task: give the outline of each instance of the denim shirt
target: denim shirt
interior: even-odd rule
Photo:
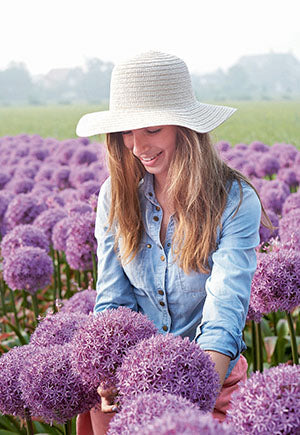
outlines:
[[[255,248],[259,242],[259,231],[261,212],[260,202],[254,190],[242,181],[243,199],[237,213],[235,213],[240,199],[240,193],[238,182],[234,181],[228,195],[227,204],[222,216],[222,228],[217,235],[217,248],[209,257],[210,270],[208,274],[193,272],[186,274],[172,259],[172,239],[175,223],[172,215],[169,221],[164,246],[160,240],[160,229],[162,218],[162,211],[155,196],[153,185],[153,175],[146,174],[139,187],[139,194],[142,216],[145,229],[138,253],[131,262],[124,264],[114,249],[114,231],[106,231],[110,205],[110,177],[105,181],[99,193],[95,232],[98,244],[97,256],[98,262],[97,296],[94,313],[120,306],[125,306],[147,315],[155,324],[161,333],[171,333],[194,340],[205,350],[214,350],[229,356],[231,360],[226,376],[227,378],[241,353],[246,347],[242,337],[242,331],[244,327],[250,298],[251,281],[256,268],[256,255]]]

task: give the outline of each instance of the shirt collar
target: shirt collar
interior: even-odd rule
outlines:
[[[146,172],[143,179],[141,180],[140,184],[140,188],[146,198],[151,202],[156,205],[157,205],[157,201],[155,196],[154,187],[154,178],[153,174]]]

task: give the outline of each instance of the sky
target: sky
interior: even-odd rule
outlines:
[[[220,68],[225,71],[244,55],[262,54],[271,52],[280,53],[290,52],[300,60],[300,29],[299,20],[300,4],[298,0],[146,0],[0,0],[1,21],[0,26],[0,70],[4,69],[13,61],[25,63],[30,73],[34,75],[43,74],[54,68],[69,68],[84,65],[89,58],[96,57],[114,64],[147,50],[158,50],[174,54],[184,59],[192,73],[206,74]]]

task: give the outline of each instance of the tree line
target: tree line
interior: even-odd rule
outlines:
[[[51,104],[67,104],[80,103],[103,104],[107,103],[109,96],[109,89],[111,73],[114,65],[110,62],[105,62],[97,58],[90,58],[83,67],[53,69],[46,74],[35,77],[30,74],[25,64],[16,62],[11,62],[5,70],[0,70],[0,105],[30,104],[34,105]],[[199,100],[204,101],[249,100],[290,99],[300,99],[300,62],[292,53],[267,53],[269,54],[245,56],[241,57],[238,62],[226,71],[219,69],[209,74],[200,75],[192,74],[193,87]]]

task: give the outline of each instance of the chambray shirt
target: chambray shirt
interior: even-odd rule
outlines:
[[[242,335],[249,304],[251,282],[256,266],[256,257],[255,248],[259,242],[259,231],[261,208],[258,197],[250,186],[242,182],[243,200],[236,214],[236,210],[240,199],[239,183],[234,181],[228,195],[227,204],[222,217],[222,228],[217,235],[217,248],[209,257],[210,270],[208,274],[193,272],[186,274],[172,259],[172,237],[174,230],[174,220],[171,216],[168,226],[164,246],[160,240],[160,229],[162,218],[162,211],[156,198],[153,186],[153,176],[147,172],[139,187],[139,194],[142,216],[145,229],[138,254],[129,264],[122,264],[120,257],[114,250],[114,238],[113,231],[106,231],[110,205],[110,177],[104,182],[99,195],[95,231],[98,244],[98,267],[97,296],[94,310],[95,314],[103,310],[125,306],[147,315],[155,324],[161,333],[171,333],[194,340],[205,350],[214,350],[229,356],[231,360],[227,374],[228,376],[238,359],[240,352],[246,348]]]

